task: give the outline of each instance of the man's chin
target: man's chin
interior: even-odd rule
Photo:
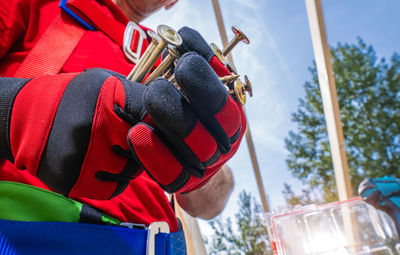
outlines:
[[[174,6],[178,1],[179,0],[176,0],[164,6],[165,10],[168,10]]]

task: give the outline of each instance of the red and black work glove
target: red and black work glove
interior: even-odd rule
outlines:
[[[245,120],[241,105],[231,98],[210,66],[224,67],[220,64],[212,64],[214,57],[207,59],[201,47],[197,51],[186,46],[191,52],[184,54],[176,69],[176,79],[182,88],[185,98],[170,82],[160,78],[147,87],[127,80],[121,75],[101,69],[92,69],[79,74],[74,73],[40,77],[32,79],[0,78],[0,157],[14,162],[18,168],[38,177],[53,189],[67,196],[74,197],[87,197],[95,199],[107,199],[121,193],[132,179],[141,173],[143,167],[161,187],[170,192],[178,191],[183,192],[192,190],[200,186],[218,171],[221,167],[237,150],[245,128]]]
[[[238,148],[246,127],[246,121],[241,104],[231,97],[217,76],[223,76],[231,74],[215,56],[213,52],[199,33],[186,27],[179,30],[184,42],[183,46],[179,49],[183,54],[175,69],[175,78],[179,85],[181,92],[171,83],[164,79],[158,79],[151,83],[144,93],[144,105],[155,126],[144,123],[137,124],[129,132],[128,138],[133,153],[143,168],[163,189],[169,192],[189,192],[199,187],[207,181],[231,158]]]
[[[126,138],[130,128],[145,118],[146,114],[142,101],[143,94],[146,87],[140,84],[127,81],[124,76],[102,69],[90,69],[82,73],[61,74],[52,76],[48,75],[32,79],[0,78],[0,118],[0,157],[13,161],[18,169],[29,171],[33,175],[38,177],[53,189],[67,196],[74,197],[87,197],[97,199],[108,199],[118,194],[124,190],[130,181],[142,171],[129,152],[129,148]]]

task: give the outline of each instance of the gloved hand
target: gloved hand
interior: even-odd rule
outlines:
[[[178,91],[171,83],[164,79],[158,79],[151,83],[144,93],[144,101],[145,107],[155,124],[139,123],[130,130],[128,137],[133,153],[142,167],[163,189],[169,192],[188,192],[199,187],[207,181],[231,158],[238,148],[246,127],[246,122],[242,106],[232,98],[219,80],[217,74],[221,76],[230,75],[230,73],[216,57],[211,49],[199,33],[186,27],[178,31],[183,39],[183,45],[179,49],[183,55],[180,59],[175,69],[175,78],[182,91]]]
[[[386,176],[379,178],[368,178],[363,180],[360,184],[358,190],[359,195],[363,198],[364,201],[378,209],[379,209],[387,213],[392,219],[394,223],[398,235],[400,235],[400,180],[394,177],[390,176]]]
[[[218,76],[221,77],[231,75],[231,73],[220,61],[215,55],[213,51],[205,40],[200,34],[199,32],[188,27],[182,27],[178,32],[182,38],[183,43],[178,49],[182,55],[183,54],[189,52],[196,52],[206,60]]]
[[[241,105],[231,98],[206,60],[195,52],[188,52],[182,57],[176,69],[176,79],[184,92],[185,97],[170,83],[164,79],[158,79],[146,87],[141,84],[127,81],[125,77],[110,71],[99,69],[92,69],[80,74],[64,74],[52,76],[44,76],[30,80],[13,78],[0,78],[0,94],[2,98],[0,106],[0,157],[13,161],[20,170],[25,169],[42,180],[56,191],[71,197],[86,197],[96,199],[107,199],[122,192],[131,179],[135,178],[144,169],[168,192],[185,192],[195,189],[211,178],[236,151],[243,135],[246,124]]]
[[[90,69],[80,74],[75,73],[43,76],[32,79],[0,78],[0,93],[3,104],[0,104],[0,114],[2,118],[0,129],[0,158],[4,158],[14,162],[18,169],[29,171],[32,175],[37,176],[54,190],[71,197],[87,197],[97,199],[108,199],[123,191],[131,179],[141,173],[140,167],[127,150],[130,149],[125,137],[132,126],[146,118],[146,112],[142,103],[142,96],[146,88],[141,84],[126,81],[124,76],[102,69]]]

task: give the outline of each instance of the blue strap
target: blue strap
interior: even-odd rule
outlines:
[[[60,255],[81,254],[93,254],[104,255],[108,254],[121,255],[146,255],[146,250],[147,230],[135,229],[113,226],[108,226],[80,223],[58,222],[28,222],[0,220],[0,254],[3,255],[40,255],[45,255],[56,254]],[[185,255],[186,251],[183,231],[167,234],[161,233],[156,235],[156,255]]]
[[[77,21],[83,26],[87,29],[93,31],[95,30],[94,27],[89,24],[72,11],[67,5],[67,1],[69,0],[61,0],[59,4],[59,7],[69,15],[75,19]]]
[[[184,233],[185,232],[181,231],[173,235],[169,234],[163,233],[158,234],[155,239],[156,241],[156,252],[160,251],[162,253],[160,254],[175,255],[182,255],[186,254],[186,245],[185,240]],[[162,241],[163,239],[168,241],[166,243]],[[165,249],[165,253],[163,252]],[[163,246],[163,248],[160,247]]]

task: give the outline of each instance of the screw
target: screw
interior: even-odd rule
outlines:
[[[174,46],[170,45],[168,47],[168,54],[158,67],[156,68],[146,80],[143,84],[147,85],[161,75],[174,61],[180,57],[180,55],[178,51]]]
[[[163,51],[168,45],[172,45],[177,47],[182,44],[182,39],[176,31],[169,27],[165,25],[159,25],[157,28],[157,34],[161,37],[161,41],[157,45],[146,61],[143,65],[143,67],[133,74],[132,80],[141,83],[147,74],[161,55]]]
[[[152,38],[152,39],[149,45],[146,50],[140,58],[138,63],[136,64],[127,77],[128,80],[134,81],[133,77],[138,71],[142,69],[144,64],[145,64],[156,47],[161,41],[162,39],[155,33],[150,30],[148,31],[147,32],[148,36]]]
[[[253,96],[252,89],[252,85],[247,76],[246,74],[244,77],[245,81],[243,85],[243,86],[245,90],[249,95],[251,97]]]
[[[235,27],[233,25],[232,30],[235,34],[235,37],[229,42],[227,46],[222,52],[224,56],[227,56],[232,49],[241,41],[242,41],[246,44],[249,44],[250,42],[246,35],[241,31]]]
[[[220,80],[223,84],[227,84],[232,82],[236,80],[240,77],[240,75],[232,74],[233,75],[228,75],[220,78]]]

